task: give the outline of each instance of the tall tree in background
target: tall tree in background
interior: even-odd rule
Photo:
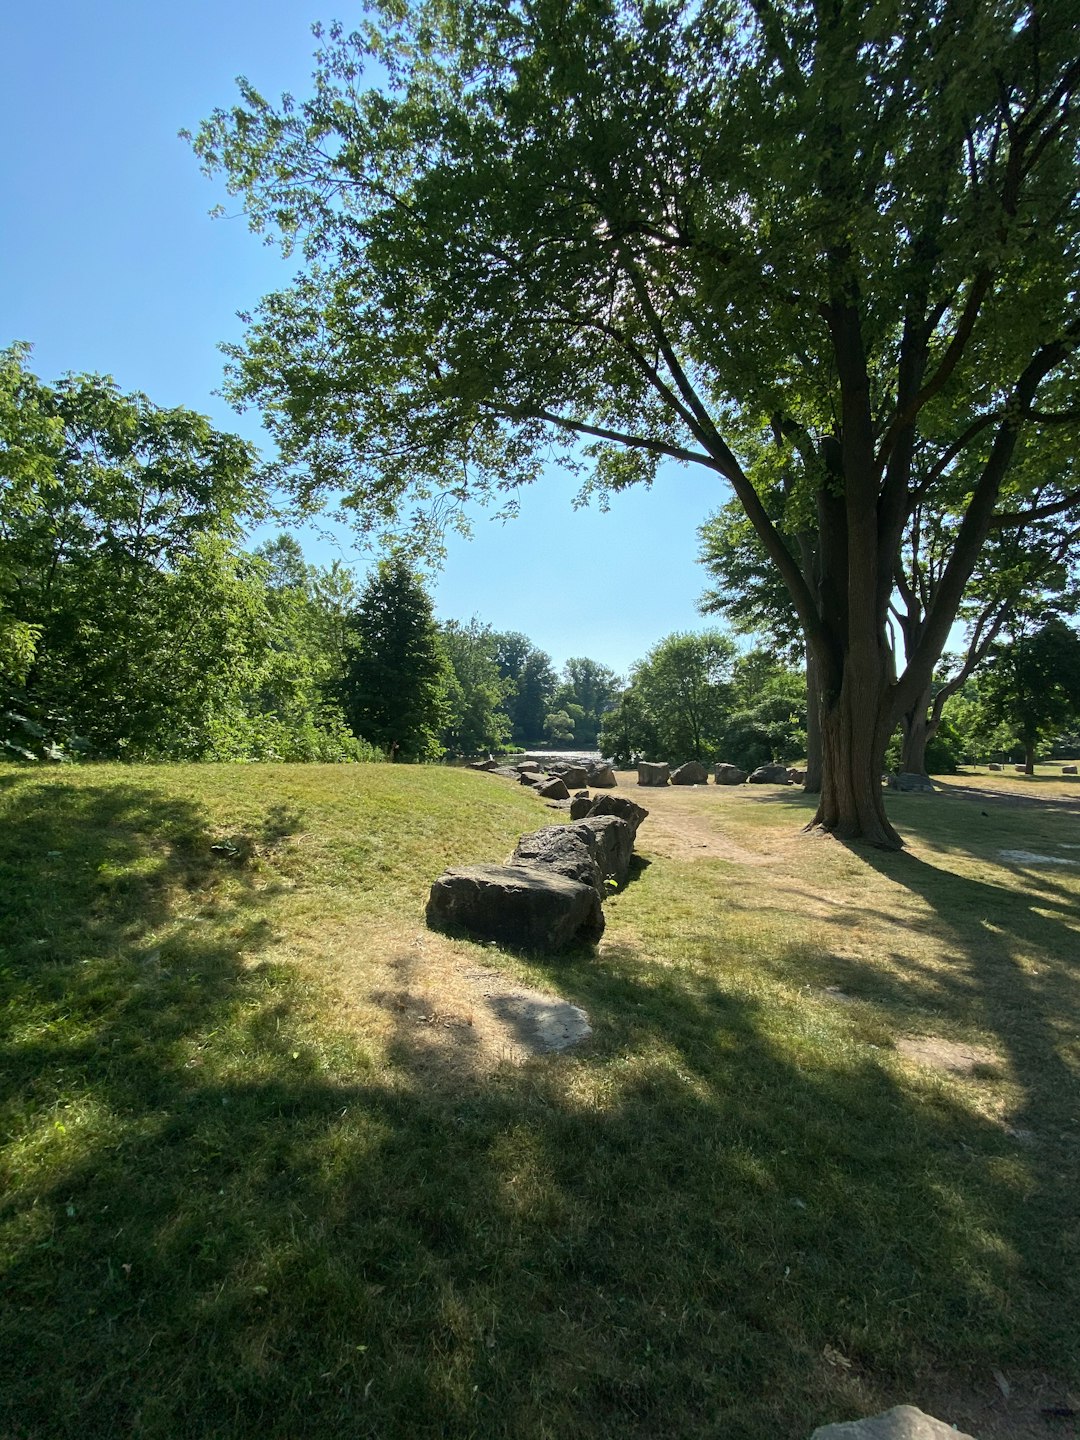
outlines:
[[[451,620],[442,626],[442,645],[450,670],[447,697],[449,716],[443,738],[446,749],[458,755],[472,755],[504,748],[511,738],[512,726],[504,707],[511,684],[502,678],[496,656],[496,638],[493,631],[474,617],[468,624]]]
[[[209,171],[223,168],[254,224],[303,245],[310,264],[290,289],[266,299],[235,356],[234,394],[256,402],[308,494],[343,488],[370,520],[437,498],[493,495],[536,478],[561,439],[567,465],[589,458],[597,483],[613,488],[651,479],[664,458],[704,467],[731,486],[785,583],[819,671],[824,768],[817,823],[889,847],[901,843],[883,809],[880,775],[887,738],[929,683],[991,528],[1068,501],[1066,493],[1032,502],[1013,457],[1076,422],[1080,30],[1060,0],[948,0],[902,9],[847,0],[828,6],[736,0],[423,3],[408,6],[385,3],[361,37],[332,31],[319,55],[315,97],[275,108],[251,87],[203,126],[195,145]],[[914,509],[944,486],[957,506],[956,540],[906,669],[895,675],[886,631],[896,558]],[[764,503],[754,435],[798,463],[790,502],[821,535],[810,576]],[[361,67],[373,57],[389,77],[381,92],[361,90]],[[953,474],[962,461],[966,494],[957,497]],[[784,516],[789,534],[807,528],[802,518]]]
[[[584,749],[595,748],[603,717],[608,708],[613,705],[621,687],[619,677],[609,668],[586,657],[572,657],[565,662],[561,681],[552,702],[552,710],[566,714],[572,722],[574,744]]]
[[[346,715],[356,735],[377,746],[393,761],[419,761],[437,759],[443,752],[441,735],[448,718],[447,689],[450,674],[430,599],[419,576],[402,555],[394,555],[381,561],[371,574],[348,625],[346,669],[342,693]]]
[[[513,741],[520,745],[538,741],[544,737],[546,716],[550,713],[557,682],[550,656],[538,648],[521,632],[494,632],[492,636],[495,658],[501,675],[508,685],[505,707],[511,722]]]
[[[1018,622],[1009,642],[996,647],[991,664],[979,683],[979,706],[991,722],[1010,727],[1025,749],[1025,772],[1033,775],[1037,746],[1080,719],[1080,635],[1060,617],[1051,615],[1039,626]]]
[[[716,629],[690,633],[677,632],[660,641],[631,671],[631,685],[635,700],[646,720],[659,757],[679,763],[688,760],[708,762],[722,758],[719,752],[724,726],[733,701],[732,683],[737,654],[735,644],[728,635]]]

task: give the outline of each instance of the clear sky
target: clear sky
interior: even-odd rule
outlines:
[[[212,221],[207,212],[220,197],[177,132],[234,100],[236,75],[244,74],[266,95],[308,92],[314,20],[354,19],[356,6],[308,10],[304,0],[187,0],[168,6],[149,0],[54,0],[49,4],[0,4],[0,346],[21,339],[34,344],[32,369],[49,381],[70,370],[109,373],[125,389],[145,391],[156,404],[189,406],[265,446],[256,415],[237,416],[215,393],[223,375],[218,343],[243,334],[236,314],[288,280],[293,267],[249,232],[242,216]],[[455,539],[433,589],[440,618],[479,617],[500,629],[522,630],[560,665],[569,655],[588,655],[622,673],[664,634],[705,624],[695,606],[707,579],[696,561],[698,524],[728,496],[719,479],[672,465],[653,489],[619,495],[608,513],[571,508],[577,482],[557,473],[521,496],[521,516],[504,525],[479,512],[472,541]],[[364,568],[346,530],[335,537],[301,534],[310,561],[344,558]]]

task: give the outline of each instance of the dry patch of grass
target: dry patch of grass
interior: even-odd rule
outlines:
[[[505,859],[519,834],[556,818],[525,790],[473,772],[393,767],[0,768],[2,1050],[0,1432],[15,1437],[459,1437],[800,1437],[817,1423],[912,1400],[985,1438],[1060,1434],[1080,1354],[1078,875],[1005,864],[1001,850],[1067,854],[1079,818],[1067,784],[1040,806],[994,803],[991,788],[888,799],[910,850],[885,856],[798,834],[810,808],[797,790],[633,790],[647,808],[637,878],[607,905],[608,929],[598,953],[529,957],[428,933],[421,921],[429,883],[446,864]],[[594,1037],[563,1056],[529,1056],[497,993],[524,984],[586,1009]],[[961,1070],[924,1064],[931,1041],[940,1055],[973,1057]]]

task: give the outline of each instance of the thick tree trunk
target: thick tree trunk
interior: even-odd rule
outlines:
[[[884,806],[881,777],[891,725],[884,702],[887,687],[883,668],[878,675],[859,676],[851,664],[847,665],[840,694],[831,706],[827,702],[822,711],[823,776],[819,807],[808,828],[819,826],[845,839],[859,839],[886,849],[902,849],[902,840],[889,821]]]
[[[1035,761],[1036,743],[1034,739],[1030,740],[1025,739],[1025,774],[1029,776],[1034,776],[1035,770]]]
[[[822,771],[821,690],[818,665],[809,646],[806,648],[807,711],[807,766],[803,790],[808,793],[819,793],[821,789]]]
[[[928,686],[911,710],[902,717],[903,737],[900,768],[905,773],[926,775],[926,747],[937,727],[931,725],[929,718],[930,691]]]

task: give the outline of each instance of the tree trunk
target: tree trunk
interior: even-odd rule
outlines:
[[[877,676],[857,674],[849,658],[839,696],[832,705],[823,705],[821,722],[823,761],[822,786],[818,809],[808,828],[819,826],[844,839],[860,839],[882,848],[901,849],[903,842],[885,814],[881,780],[885,749],[892,729],[884,702],[887,686],[883,668]]]
[[[931,697],[929,686],[914,705],[902,718],[903,737],[900,768],[902,772],[926,775],[926,748],[932,734],[928,715]]]
[[[805,793],[820,793],[822,781],[822,751],[821,706],[822,700],[818,665],[808,645],[806,651],[807,713],[807,765],[804,786]]]
[[[1036,743],[1034,739],[1029,740],[1025,738],[1024,742],[1025,754],[1025,774],[1029,776],[1034,776],[1035,770],[1035,761]]]

